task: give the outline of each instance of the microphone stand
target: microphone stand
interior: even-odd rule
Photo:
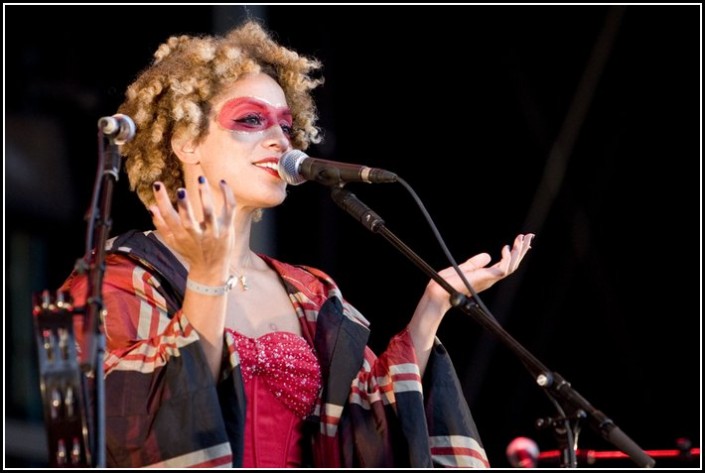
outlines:
[[[99,162],[90,206],[86,218],[88,224],[84,256],[76,261],[74,270],[77,275],[86,275],[87,285],[85,306],[75,307],[70,293],[59,290],[55,296],[47,290],[33,294],[33,318],[39,365],[40,388],[44,407],[44,416],[49,452],[50,467],[89,467],[104,468],[106,463],[105,440],[104,359],[105,345],[102,324],[105,313],[102,290],[106,251],[105,247],[111,226],[110,213],[114,184],[118,180],[121,161],[118,146],[134,138],[136,130],[133,120],[125,115],[118,114],[111,117],[103,117],[98,121]],[[75,329],[80,329],[83,336],[80,345],[76,343]],[[78,318],[82,323],[76,324]]]
[[[89,221],[89,241],[94,242],[94,250],[90,262],[83,261],[76,264],[84,269],[87,263],[89,272],[88,283],[88,297],[86,301],[86,322],[84,333],[84,343],[85,351],[82,351],[81,367],[85,373],[93,373],[93,397],[92,416],[93,434],[90,441],[94,452],[94,468],[105,468],[105,425],[104,372],[103,361],[105,349],[105,339],[102,328],[102,319],[104,315],[104,306],[102,288],[105,269],[105,247],[112,224],[110,217],[114,187],[119,178],[121,159],[118,149],[118,141],[114,135],[108,135],[108,146],[98,151],[107,155],[107,159],[101,160],[103,166],[102,171],[100,189],[99,207],[91,210],[95,223]],[[104,146],[103,129],[99,133],[100,146]]]
[[[493,334],[519,358],[535,381],[544,391],[559,412],[560,416],[550,421],[563,452],[562,466],[576,468],[578,463],[576,458],[578,423],[582,418],[588,418],[591,426],[604,438],[627,455],[640,467],[653,467],[656,463],[634,441],[625,434],[603,413],[595,408],[582,396],[559,374],[550,370],[508,333],[491,315],[486,313],[478,303],[456,290],[431,267],[387,228],[382,218],[341,185],[331,188],[331,196],[335,203],[349,213],[367,229],[382,236],[428,276],[436,282],[449,293],[452,306],[460,309]]]

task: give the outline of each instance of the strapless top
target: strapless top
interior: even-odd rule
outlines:
[[[302,337],[289,332],[272,332],[257,338],[247,337],[234,331],[226,329],[232,334],[240,362],[240,367],[244,383],[246,399],[246,411],[243,468],[276,468],[300,466],[303,454],[302,446],[304,418],[313,410],[321,385],[320,365],[312,349]]]
[[[303,418],[311,412],[321,386],[319,364],[313,350],[303,338],[293,333],[280,331],[268,333],[258,338],[247,337],[231,330],[240,360],[240,367],[245,383],[258,376],[273,395],[298,416]]]

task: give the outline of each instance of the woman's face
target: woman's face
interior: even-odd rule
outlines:
[[[214,100],[207,138],[196,147],[202,169],[212,188],[217,188],[219,180],[224,179],[233,190],[238,206],[254,209],[272,207],[280,204],[286,196],[286,183],[279,178],[277,164],[282,154],[291,148],[290,137],[292,118],[283,90],[274,79],[263,73],[245,75],[225,90]]]

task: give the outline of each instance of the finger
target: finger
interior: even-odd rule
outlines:
[[[152,219],[153,223],[158,230],[166,229],[166,223],[163,218],[159,209],[157,205],[151,205],[148,207],[148,211]]]
[[[521,262],[528,251],[531,247],[531,242],[534,236],[533,234],[529,234],[521,236],[520,243],[516,249],[516,253],[513,257],[512,264],[512,272],[516,271]]]
[[[160,218],[160,222],[168,228],[168,233],[173,233],[175,229],[180,226],[180,218],[177,212],[172,205],[165,187],[161,182],[158,181],[153,184],[153,188],[156,204],[156,210],[155,214],[158,214]]]
[[[508,269],[508,274],[515,272],[523,256],[523,248],[525,244],[525,237],[523,234],[519,234],[515,239],[511,250],[511,254],[510,261]]]
[[[484,267],[491,261],[491,256],[487,253],[480,253],[470,258],[459,266],[464,269],[468,269],[471,270]]]
[[[509,246],[510,245],[506,245],[502,248],[501,253],[502,257],[500,261],[494,266],[500,270],[501,276],[503,277],[509,274],[510,272],[512,260],[512,251]]]
[[[491,260],[491,256],[486,253],[480,253],[470,258],[464,262],[459,265],[460,269],[466,274],[468,274],[478,269],[486,266]],[[455,268],[451,267],[445,269],[438,274],[445,275],[449,276],[456,273]]]
[[[179,188],[177,191],[177,207],[181,225],[189,234],[201,236],[202,232],[200,225],[196,221],[191,204],[188,198],[187,191],[183,188]]]
[[[230,187],[225,180],[221,180],[219,184],[224,197],[223,201],[224,203],[221,214],[221,220],[226,226],[231,226],[234,220],[234,213],[236,202],[234,195]]]
[[[211,190],[208,182],[204,176],[199,176],[198,180],[199,186],[199,193],[201,202],[203,217],[203,222],[201,222],[200,228],[206,231],[210,230],[216,237],[219,235],[220,231],[219,225],[214,212],[214,205]]]
[[[491,256],[486,253],[481,253],[459,264],[460,270],[467,276],[478,268],[484,267],[489,261]],[[446,279],[457,277],[457,272],[454,267],[451,266],[438,272],[438,275]]]
[[[526,254],[532,248],[531,245],[536,235],[532,234],[527,234],[525,237],[524,241],[524,245],[522,248],[523,253],[522,254],[522,259]]]
[[[516,271],[522,261],[531,248],[531,242],[533,241],[534,235],[533,233],[529,233],[516,238],[520,241],[516,249],[517,250],[512,262],[513,268],[512,272]]]
[[[521,259],[521,250],[524,244],[524,234],[520,234],[516,236],[509,253],[509,262],[507,266],[507,275],[513,273],[516,269]]]

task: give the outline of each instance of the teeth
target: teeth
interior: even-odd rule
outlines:
[[[262,162],[260,163],[255,163],[255,166],[272,169],[274,170],[278,170],[278,166],[277,163],[271,162]]]

